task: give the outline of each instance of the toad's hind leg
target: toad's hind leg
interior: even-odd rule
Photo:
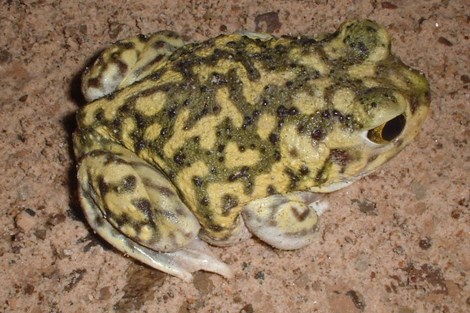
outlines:
[[[78,172],[80,201],[89,224],[103,238],[120,251],[150,266],[188,281],[192,278],[191,272],[202,270],[214,272],[226,277],[231,277],[231,272],[228,266],[212,255],[208,246],[197,238],[200,226],[194,216],[180,199],[176,190],[163,174],[128,150],[116,146],[111,150],[94,150],[81,157]]]
[[[158,68],[175,50],[184,45],[184,43],[177,33],[169,31],[161,31],[148,36],[139,36],[119,41],[102,51],[94,63],[84,71],[82,78],[82,91],[85,97],[88,102],[110,94],[131,84],[142,79],[150,74],[155,72]]]
[[[270,245],[278,249],[289,250],[297,249],[305,246],[312,242],[318,218],[318,214],[327,209],[327,203],[320,199],[320,195],[309,192],[294,192],[284,195],[273,195],[266,198],[255,200],[247,204],[242,212],[242,214],[245,224],[250,231],[259,238]]]

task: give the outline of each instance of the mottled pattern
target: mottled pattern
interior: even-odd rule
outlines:
[[[346,22],[336,33],[316,38],[303,36],[278,38],[253,34],[224,35],[202,42],[183,45],[174,33],[160,32],[152,37],[138,37],[121,42],[105,51],[84,78],[83,86],[85,93],[92,88],[104,96],[84,107],[78,114],[79,128],[75,134],[75,148],[77,156],[88,159],[95,149],[118,154],[125,150],[148,163],[155,171],[163,173],[154,185],[170,184],[190,211],[194,213],[202,227],[201,237],[213,243],[223,244],[242,231],[243,223],[239,217],[244,206],[251,201],[278,194],[284,195],[295,191],[328,192],[342,187],[367,174],[392,157],[413,139],[426,115],[429,98],[428,84],[422,74],[406,66],[390,52],[390,40],[385,30],[372,21]],[[127,172],[134,170],[130,168],[117,184],[102,183],[103,177],[93,177],[102,193],[114,193],[118,199],[136,184],[137,177]],[[134,222],[112,217],[113,205],[96,205],[116,228],[130,227],[129,237],[139,237],[146,225],[135,226]],[[151,205],[145,196],[129,199],[135,211],[151,219]],[[303,215],[292,208],[291,212],[301,223]],[[105,83],[108,77],[113,77],[112,91]]]

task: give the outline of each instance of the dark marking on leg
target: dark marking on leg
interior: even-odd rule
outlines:
[[[306,208],[301,212],[300,213],[294,205],[292,208],[291,206],[291,210],[293,214],[297,219],[299,222],[303,222],[309,215],[310,214],[310,210],[307,208]]]
[[[129,175],[125,177],[124,178],[122,184],[123,191],[128,192],[132,192],[135,190],[136,186],[137,178],[133,175]]]
[[[300,174],[303,176],[305,176],[309,174],[310,173],[310,169],[305,165],[302,165],[300,169]]]
[[[273,195],[278,193],[276,189],[273,185],[269,185],[267,188],[267,194],[269,195]]]
[[[237,207],[239,202],[238,201],[237,197],[229,194],[226,194],[222,196],[222,200],[223,204],[222,203],[223,208],[222,213],[224,216],[228,216],[230,213],[232,208]]]
[[[103,197],[109,192],[110,188],[109,184],[105,182],[104,177],[101,175],[100,174],[97,178],[98,186],[101,196]]]
[[[151,180],[147,178],[144,178],[143,181],[144,185],[148,188],[150,188],[156,191],[163,196],[168,198],[172,197],[176,195],[174,191],[167,187],[158,185],[156,184]]]
[[[155,220],[154,219],[152,208],[152,205],[149,200],[144,198],[139,198],[141,199],[132,199],[131,202],[134,206],[147,216],[149,220],[149,223],[151,223]]]

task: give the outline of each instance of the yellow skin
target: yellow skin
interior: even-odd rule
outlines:
[[[77,113],[78,128],[74,135],[75,152],[79,163],[78,176],[81,203],[91,227],[119,250],[156,268],[187,280],[191,280],[191,272],[202,269],[229,277],[233,275],[227,265],[212,256],[205,242],[220,246],[233,244],[254,235],[278,249],[296,249],[311,243],[318,215],[327,205],[317,194],[337,190],[368,174],[394,156],[414,138],[426,116],[429,105],[429,85],[421,72],[411,69],[390,53],[390,40],[386,30],[368,20],[345,22],[336,33],[315,37],[275,37],[259,34],[239,34],[223,35],[203,42],[186,44],[174,33],[162,32],[121,41],[105,50],[83,76],[82,90],[89,103]]]

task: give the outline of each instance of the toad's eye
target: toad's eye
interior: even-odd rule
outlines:
[[[368,139],[375,143],[380,144],[384,144],[389,142],[396,138],[400,135],[404,128],[406,124],[406,120],[405,115],[401,114],[388,121],[387,122],[369,130],[367,134]]]

